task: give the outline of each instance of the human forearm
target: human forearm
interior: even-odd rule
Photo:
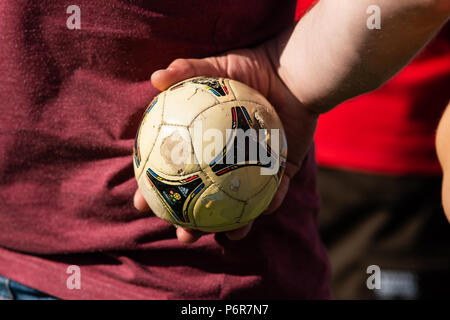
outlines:
[[[437,131],[436,140],[436,147],[437,153],[443,172],[443,177],[442,198],[443,206],[447,216],[447,218],[450,222],[450,102],[447,108],[442,117]]]
[[[450,0],[339,0],[322,0],[291,30],[286,32],[269,45],[269,50],[279,75],[286,85],[303,104],[312,110],[321,113],[350,98],[377,88],[411,60],[415,55],[439,29],[448,18]],[[370,15],[365,12],[369,6],[374,4],[381,8],[381,29],[370,30],[365,23]]]

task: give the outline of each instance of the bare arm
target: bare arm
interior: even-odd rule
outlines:
[[[409,62],[414,56],[433,36],[448,19],[450,12],[450,0],[320,0],[293,29],[287,31],[268,46],[272,61],[278,69],[278,74],[286,85],[303,104],[311,110],[321,113],[348,99],[377,88]],[[371,16],[366,12],[370,5],[376,5],[380,8],[381,18],[381,29],[370,30],[367,26],[367,19]]]
[[[443,170],[442,200],[444,209],[448,220],[450,221],[450,102],[441,120],[437,131],[436,144],[437,154]]]

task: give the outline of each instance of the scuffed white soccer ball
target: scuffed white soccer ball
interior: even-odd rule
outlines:
[[[177,83],[154,98],[145,112],[136,136],[133,156],[134,172],[141,192],[153,212],[159,217],[175,225],[210,232],[228,231],[245,225],[260,215],[269,205],[280,183],[284,170],[287,153],[287,144],[282,124],[274,108],[259,92],[240,82],[231,79],[208,77],[197,77]]]

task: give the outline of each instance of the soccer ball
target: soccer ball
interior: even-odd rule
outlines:
[[[257,91],[242,83],[231,79],[208,77],[197,77],[177,83],[154,98],[145,112],[136,136],[133,155],[134,172],[141,192],[153,212],[159,217],[174,225],[211,232],[227,231],[244,226],[261,214],[269,205],[280,183],[284,170],[287,153],[287,144],[281,121],[270,103]]]

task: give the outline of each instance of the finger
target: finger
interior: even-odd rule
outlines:
[[[285,174],[284,176],[283,176],[277,191],[269,206],[263,213],[264,214],[270,214],[277,210],[281,205],[284,199],[285,198],[289,188],[290,180],[289,176]]]
[[[180,242],[188,244],[197,241],[200,237],[204,233],[198,230],[188,229],[180,227],[178,227],[176,231],[177,237]]]
[[[250,222],[250,223],[241,228],[226,232],[225,234],[229,240],[240,240],[247,236],[247,235],[251,229],[252,225],[253,225],[253,221]]]
[[[180,81],[197,76],[214,76],[218,77],[222,76],[226,76],[226,73],[220,70],[219,64],[217,62],[217,56],[216,58],[194,59],[176,59],[165,69],[158,70],[153,73],[151,77],[151,82],[157,89],[161,91],[165,90],[172,85]]]
[[[144,212],[149,210],[150,209],[148,204],[142,195],[142,194],[139,189],[137,189],[134,195],[133,201],[135,208],[139,211]]]

